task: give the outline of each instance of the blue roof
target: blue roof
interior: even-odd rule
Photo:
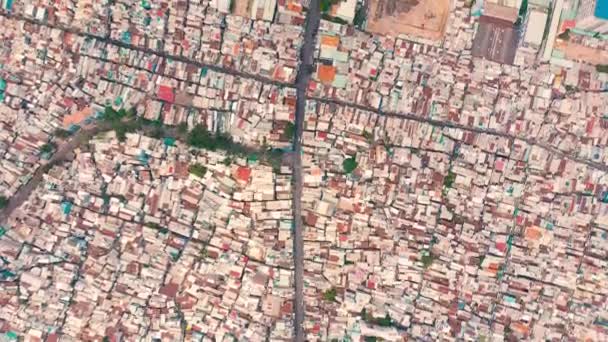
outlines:
[[[65,215],[69,215],[72,209],[72,205],[74,205],[70,202],[65,201],[67,202],[61,202],[61,207]]]
[[[608,0],[597,0],[594,15],[595,17],[608,20]]]

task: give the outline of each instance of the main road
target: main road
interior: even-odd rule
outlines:
[[[303,224],[301,212],[301,202],[303,182],[302,171],[302,136],[306,104],[306,92],[314,67],[314,54],[316,38],[321,16],[319,0],[310,0],[305,26],[304,37],[295,85],[297,94],[293,168],[294,250],[294,279],[295,285],[294,308],[294,327],[295,341],[301,342],[305,341],[304,323],[303,278]],[[602,163],[586,160],[560,150],[542,141],[538,141],[533,137],[520,137],[491,129],[470,126],[423,117],[408,113],[391,113],[358,104],[334,99],[312,97],[308,99],[320,103],[330,103],[373,112],[385,116],[393,116],[425,123],[440,127],[455,128],[478,133],[483,133],[513,139],[519,139],[531,145],[535,145],[556,154],[587,165],[593,168],[608,172],[608,166]],[[0,12],[0,16],[33,24],[49,27],[100,41],[120,47],[157,55],[201,67],[205,67],[217,72],[255,80],[264,83],[287,87],[294,87],[292,83],[276,81],[259,75],[251,74],[222,66],[205,63],[185,57],[137,46],[107,37],[100,37],[66,26],[42,22],[20,15]],[[48,171],[49,166],[37,169],[28,183],[24,185],[10,201],[7,207],[0,211],[0,225],[4,223],[10,214],[26,200],[33,189],[42,181],[44,173]],[[60,146],[48,165],[53,165],[64,160],[69,153],[103,129],[96,128],[90,131],[82,131]]]
[[[303,283],[304,283],[303,274],[303,223],[301,209],[301,202],[303,182],[302,171],[302,136],[305,112],[306,112],[306,93],[311,75],[314,69],[314,57],[315,43],[320,21],[320,9],[319,0],[310,0],[305,26],[304,39],[300,54],[300,62],[296,82],[296,87],[297,97],[296,101],[294,149],[293,170],[294,189],[293,196],[294,218],[294,277],[295,285],[294,308],[295,342],[305,342],[305,334],[303,325],[304,321]]]

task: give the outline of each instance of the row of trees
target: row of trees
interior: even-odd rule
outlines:
[[[228,156],[227,160],[232,160],[233,156],[246,157],[271,165],[275,171],[279,171],[282,161],[283,151],[276,149],[265,147],[260,150],[250,148],[240,143],[234,141],[231,136],[225,133],[210,132],[206,127],[200,124],[194,126],[190,131],[187,123],[181,123],[175,127],[168,127],[158,120],[148,120],[136,115],[135,109],[125,110],[126,109],[115,110],[109,106],[105,110],[102,120],[110,129],[114,130],[119,141],[124,141],[126,137],[126,133],[144,130],[147,135],[155,138],[170,137],[184,142],[190,146],[213,151],[221,150],[227,152]],[[293,136],[295,132],[295,126],[291,123],[286,126],[286,135]],[[204,172],[200,168],[195,171],[200,174]]]

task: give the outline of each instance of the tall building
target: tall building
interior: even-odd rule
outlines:
[[[608,0],[581,0],[576,19],[576,28],[592,32],[604,34],[608,34]]]

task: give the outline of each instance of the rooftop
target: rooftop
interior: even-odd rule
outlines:
[[[608,20],[608,0],[597,0],[594,15],[596,16],[595,17]]]

